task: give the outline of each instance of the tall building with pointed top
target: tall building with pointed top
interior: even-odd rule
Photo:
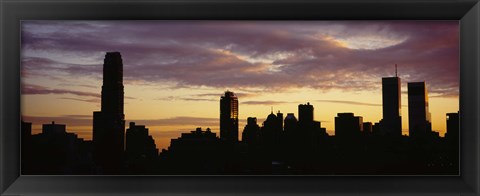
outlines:
[[[429,109],[428,98],[428,94],[425,82],[412,82],[408,84],[408,101],[409,123],[409,137],[426,137],[431,131],[431,119]]]
[[[105,173],[119,173],[124,161],[125,126],[124,113],[124,97],[123,74],[123,64],[120,52],[107,52],[105,56],[103,68],[103,82],[101,96],[101,111],[94,112],[93,125],[93,133],[94,155],[95,162],[103,168]]]
[[[395,77],[386,77],[382,78],[382,106],[383,118],[381,121],[381,134],[391,136],[402,136],[402,129],[401,106],[401,80],[397,74],[397,65],[395,65]]]
[[[224,95],[220,100],[220,138],[223,140],[233,142],[238,142],[238,98],[234,93],[230,91],[226,91]]]
[[[281,142],[281,138],[283,130],[282,131],[283,121],[283,113],[278,112],[276,116],[272,111],[267,117],[267,119],[263,122],[263,126],[261,127],[260,138],[262,145],[267,146],[270,150],[277,149],[278,149]]]

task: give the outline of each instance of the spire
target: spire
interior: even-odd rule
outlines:
[[[395,77],[398,77],[397,70],[397,64],[395,64]]]
[[[273,114],[273,106],[271,106],[271,114]]]

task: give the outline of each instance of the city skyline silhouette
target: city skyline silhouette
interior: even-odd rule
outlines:
[[[407,82],[426,81],[432,118],[432,129],[438,131],[443,136],[445,132],[444,114],[458,110],[459,71],[458,58],[458,23],[450,21],[397,21],[291,22],[247,22],[227,23],[218,21],[178,22],[120,22],[78,21],[74,22],[58,21],[32,21],[22,23],[22,114],[26,120],[33,122],[32,132],[41,133],[41,124],[53,121],[69,124],[70,130],[91,141],[91,111],[97,111],[100,104],[102,55],[106,51],[120,51],[124,58],[124,75],[126,119],[148,125],[159,147],[166,148],[170,139],[197,126],[210,127],[213,132],[219,133],[218,115],[217,104],[220,95],[227,90],[235,91],[243,110],[239,114],[239,126],[244,127],[247,117],[256,116],[261,123],[269,115],[272,105],[275,111],[294,112],[298,104],[308,102],[322,109],[315,110],[316,120],[322,121],[329,134],[334,134],[334,118],[338,112],[352,112],[362,116],[365,121],[376,122],[382,118],[381,78],[395,76],[394,64],[398,64],[398,76],[402,78],[402,133],[408,135]],[[180,124],[186,121],[191,123],[187,125]]]
[[[337,113],[335,120],[335,135],[330,137],[319,121],[315,121],[314,106],[309,103],[298,105],[298,121],[294,113],[288,113],[285,119],[280,111],[274,114],[272,109],[266,120],[259,127],[256,117],[249,117],[240,142],[238,125],[239,107],[238,98],[233,91],[226,91],[220,100],[220,137],[209,128],[204,132],[200,126],[190,133],[182,133],[181,137],[171,140],[170,146],[159,154],[154,141],[145,125],[137,125],[131,121],[125,135],[123,69],[123,61],[120,52],[107,52],[103,63],[103,82],[101,94],[101,110],[93,112],[92,141],[85,141],[72,133],[68,133],[64,124],[42,124],[42,134],[32,134],[32,123],[22,121],[22,144],[24,148],[22,155],[26,161],[21,164],[25,174],[114,174],[306,174],[454,174],[458,171],[459,113],[447,113],[446,123],[448,129],[444,139],[432,129],[427,90],[425,82],[408,82],[409,137],[401,134],[401,87],[395,64],[395,77],[382,77],[383,119],[378,122],[364,122],[362,117],[350,112]],[[366,163],[340,163],[346,160],[360,160],[362,156],[372,156]],[[372,172],[379,167],[383,167],[378,171]],[[327,158],[322,159],[319,155]]]
[[[92,155],[96,173],[103,174],[123,172],[161,172],[155,163],[159,160],[167,168],[185,160],[190,155],[188,146],[196,146],[198,141],[205,142],[199,149],[223,148],[215,153],[231,154],[224,159],[212,158],[224,164],[200,162],[195,172],[206,167],[213,173],[241,173],[251,169],[261,173],[269,171],[265,163],[270,157],[279,173],[312,171],[324,174],[327,170],[318,171],[321,159],[307,161],[303,159],[319,152],[337,161],[332,152],[351,152],[341,146],[364,146],[366,155],[389,153],[367,150],[384,147],[409,157],[415,155],[405,150],[418,148],[423,153],[421,140],[425,140],[439,156],[445,156],[447,140],[451,142],[455,134],[445,137],[449,126],[451,131],[455,126],[447,123],[447,118],[458,119],[459,103],[458,23],[446,21],[352,21],[256,22],[239,21],[231,24],[218,21],[149,22],[49,21],[22,22],[22,116],[37,146],[50,139],[74,141],[73,159]],[[65,126],[58,134],[67,136],[54,137],[44,131],[46,126]],[[395,138],[391,147],[384,146],[382,137]],[[131,145],[135,150],[126,152],[127,128]],[[293,161],[295,152],[301,152],[297,158],[304,161]],[[159,157],[151,158],[151,152],[160,152]],[[87,169],[89,164],[73,167]],[[419,169],[418,165],[412,163],[411,168]],[[267,153],[268,159],[260,158]],[[427,161],[436,161],[434,156]],[[290,149],[286,146],[300,146]]]

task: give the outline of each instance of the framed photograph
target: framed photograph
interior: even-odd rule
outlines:
[[[479,195],[479,183],[478,98],[479,80],[480,6],[478,1],[335,1],[140,1],[39,1],[1,1],[1,32],[1,193],[7,195],[52,194],[292,194],[359,195],[384,194]]]

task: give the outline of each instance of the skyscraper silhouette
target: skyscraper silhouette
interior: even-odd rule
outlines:
[[[309,102],[306,104],[301,104],[298,106],[299,118],[298,120],[300,123],[305,122],[305,123],[309,122],[313,122],[314,118],[314,109],[312,104],[311,106]]]
[[[428,94],[425,82],[413,82],[408,84],[408,101],[409,123],[409,137],[424,137],[431,133],[431,122],[429,109],[428,102]]]
[[[382,104],[383,118],[381,121],[381,131],[382,135],[395,136],[401,136],[402,134],[401,106],[401,79],[397,75],[396,64],[395,66],[395,77],[386,77],[382,78]]]
[[[226,91],[224,95],[220,100],[220,138],[223,140],[233,142],[238,142],[238,99],[233,92]]]
[[[101,97],[101,111],[94,112],[93,127],[94,159],[96,163],[102,167],[106,173],[120,173],[124,158],[124,139],[125,131],[124,108],[124,97],[123,74],[123,64],[120,52],[107,52],[104,60],[103,71],[103,81]]]

